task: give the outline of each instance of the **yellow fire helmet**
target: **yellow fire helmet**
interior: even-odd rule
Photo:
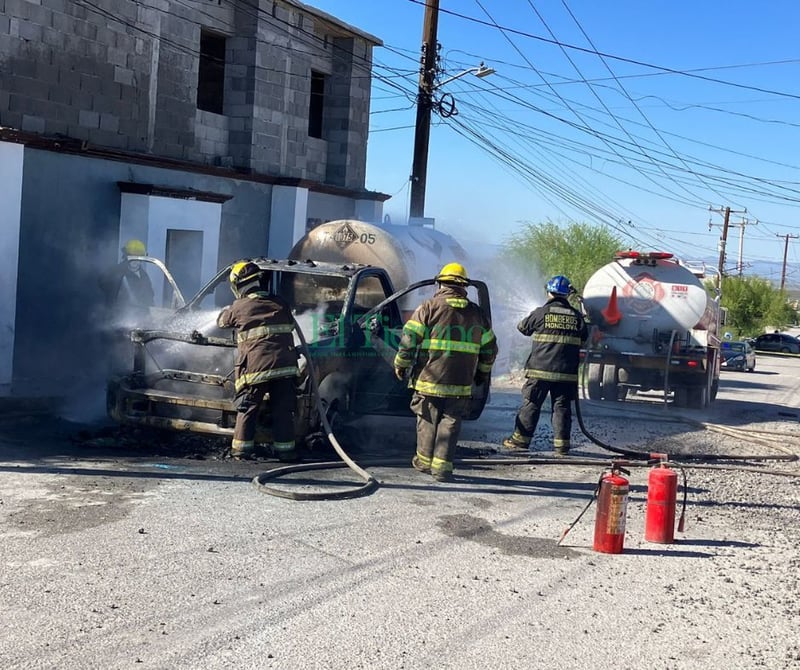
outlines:
[[[253,280],[263,271],[254,263],[248,260],[242,260],[233,264],[229,277],[230,284],[235,287]]]
[[[125,243],[122,249],[123,253],[127,256],[146,256],[146,249],[145,245],[141,240],[135,239],[131,239]]]
[[[446,264],[435,278],[439,282],[451,283],[464,285],[468,283],[468,275],[466,269],[461,264],[453,262]]]

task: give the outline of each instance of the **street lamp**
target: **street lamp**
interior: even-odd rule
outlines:
[[[414,150],[412,164],[409,219],[421,221],[424,217],[424,211],[431,117],[431,112],[433,105],[434,92],[446,84],[469,74],[473,74],[480,79],[495,73],[494,69],[486,66],[482,61],[477,67],[470,68],[437,83],[434,80],[436,72],[435,61],[432,56],[432,50],[425,45],[417,102],[417,111]]]
[[[478,66],[463,71],[440,82],[435,85],[433,90],[436,90],[444,85],[462,77],[468,74],[473,74],[480,79],[494,74],[496,70],[490,67],[485,66],[485,65],[482,61]]]

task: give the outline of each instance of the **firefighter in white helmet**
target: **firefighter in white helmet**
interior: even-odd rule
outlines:
[[[398,351],[394,360],[395,373],[398,379],[408,378],[410,387],[414,390],[410,406],[417,418],[417,448],[411,465],[419,471],[430,474],[438,481],[452,481],[453,463],[463,415],[468,410],[473,383],[482,384],[487,381],[497,354],[497,343],[488,318],[481,308],[467,298],[468,274],[460,263],[447,263],[436,277],[439,286],[433,297],[420,305],[404,325]]]
[[[293,338],[294,323],[289,305],[280,297],[270,292],[270,274],[261,270],[254,262],[244,260],[233,264],[229,279],[236,300],[218,315],[217,323],[220,328],[236,328],[237,354],[235,370],[235,383],[237,414],[231,449],[232,456],[237,459],[250,458],[255,455],[255,437],[260,405],[268,393],[270,403],[273,453],[282,461],[296,460],[294,415],[296,407],[296,379],[298,372],[298,357]]]

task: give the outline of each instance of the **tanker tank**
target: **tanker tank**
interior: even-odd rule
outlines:
[[[584,287],[582,299],[592,327],[586,349],[586,383],[589,398],[616,401],[625,399],[629,392],[658,390],[663,392],[665,401],[671,393],[675,406],[702,408],[715,399],[718,388],[720,362],[718,334],[723,316],[718,300],[706,290],[700,278],[704,273],[676,260],[668,252],[618,252],[612,262],[602,267],[591,276]]]
[[[467,263],[467,253],[453,237],[427,226],[383,224],[378,225],[355,220],[338,220],[321,224],[310,231],[294,245],[288,256],[293,260],[311,260],[341,263],[356,263],[381,267],[386,270],[397,290],[405,287],[414,282],[434,277],[444,264],[451,262]]]
[[[676,331],[680,333],[693,330],[717,330],[714,315],[717,305],[700,280],[689,268],[670,258],[650,256],[644,261],[639,257],[620,258],[602,267],[589,278],[583,291],[584,304],[594,323],[599,324],[602,330],[612,332],[615,337],[650,341],[654,331],[667,332]],[[612,299],[612,293],[615,293],[616,309]]]

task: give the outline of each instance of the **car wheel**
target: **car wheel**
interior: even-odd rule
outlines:
[[[780,348],[780,352],[783,353],[791,353],[789,348],[784,346]]]

